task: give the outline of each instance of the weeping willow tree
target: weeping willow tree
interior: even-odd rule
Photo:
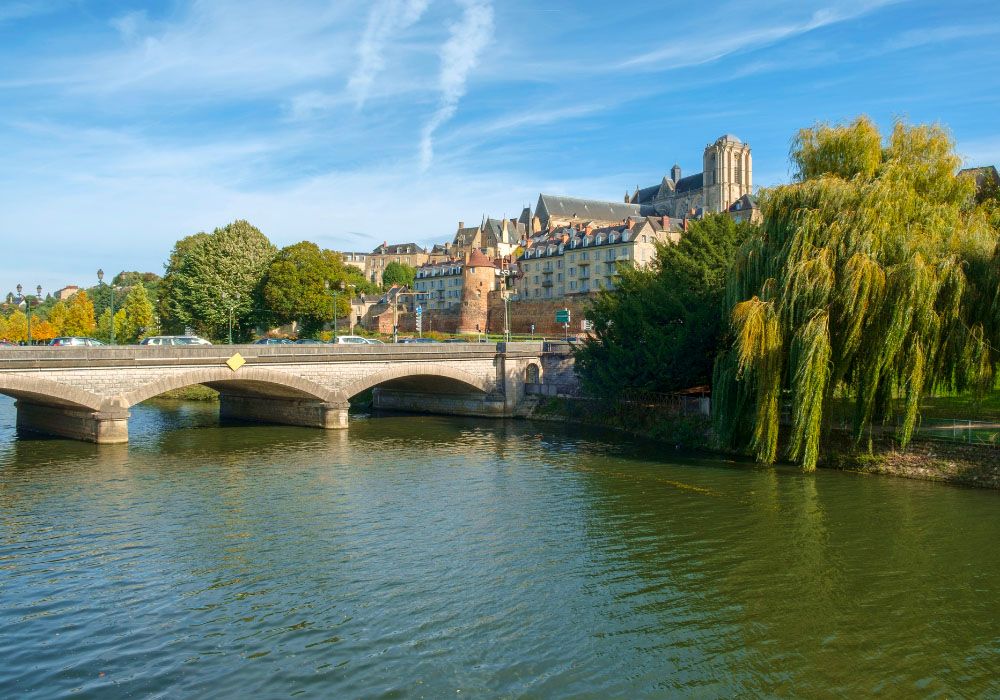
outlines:
[[[742,246],[728,277],[726,307],[731,310],[729,338],[715,365],[713,394],[714,417],[719,438],[730,448],[750,450],[761,463],[771,463],[779,457],[779,425],[789,424],[784,456],[814,470],[831,426],[831,404],[835,396],[853,405],[853,430],[857,441],[870,440],[873,427],[900,418],[897,438],[904,444],[910,440],[919,417],[921,397],[933,390],[981,390],[992,386],[1000,335],[1000,251],[997,206],[976,199],[974,181],[956,175],[960,164],[950,137],[939,127],[897,124],[885,141],[872,121],[861,117],[851,124],[803,129],[793,142],[791,157],[796,170],[795,182],[762,193],[763,227]]]

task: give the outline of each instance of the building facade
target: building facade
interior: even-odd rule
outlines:
[[[365,263],[365,275],[368,280],[379,285],[383,285],[382,276],[386,266],[392,262],[396,262],[408,265],[415,268],[427,262],[429,258],[427,251],[414,243],[390,244],[384,243],[375,249],[367,257]]]
[[[339,252],[345,265],[354,267],[364,273],[366,269],[368,254],[361,252]]]
[[[647,217],[637,221],[629,219],[615,226],[601,227],[559,227],[527,241],[523,252],[517,261],[517,277],[514,286],[516,300],[551,299],[615,288],[618,263],[623,262],[640,266],[649,265],[655,259],[657,242],[676,242],[683,233],[684,221],[667,217]]]

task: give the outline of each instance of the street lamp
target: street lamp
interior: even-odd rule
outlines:
[[[108,285],[110,292],[110,345],[115,345],[115,319],[114,296],[115,287],[112,280],[111,284]],[[104,273],[103,269],[98,269],[97,274],[99,282],[99,286],[104,286]]]
[[[232,302],[228,302],[228,296],[225,290],[221,291],[221,296],[223,303],[227,305],[228,313],[228,344],[233,345],[233,336],[234,314],[235,309],[239,302],[240,298],[240,294],[236,291],[235,298]]]
[[[356,285],[350,284],[345,284],[342,280],[332,284],[329,280],[324,281],[325,289],[331,292],[333,299],[333,343],[337,344],[339,319],[338,318],[338,295],[344,292],[346,288],[354,289]]]
[[[9,293],[7,299],[7,304],[14,304],[19,307],[23,305],[25,307],[25,311],[27,322],[27,344],[31,345],[33,341],[32,337],[31,316],[32,302],[23,293],[23,287],[20,283],[16,285],[17,294],[16,298],[13,294]],[[40,284],[36,288],[36,294],[34,305],[39,305],[42,289]]]

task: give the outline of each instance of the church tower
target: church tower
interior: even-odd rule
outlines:
[[[752,160],[750,147],[731,134],[726,134],[705,148],[704,155],[703,185],[704,189],[704,206],[706,211],[714,213],[726,211],[732,203],[745,194],[750,194],[752,189]]]

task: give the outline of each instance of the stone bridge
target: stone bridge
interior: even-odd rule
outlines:
[[[538,342],[493,344],[218,346],[159,347],[154,346],[9,348],[0,349],[0,393],[17,399],[17,428],[101,443],[127,443],[129,408],[165,392],[198,384],[220,391],[220,416],[227,418],[332,429],[347,427],[348,399],[372,388],[375,407],[436,413],[501,417],[516,415],[528,389],[544,384],[547,366],[565,382],[571,357],[567,348]]]

